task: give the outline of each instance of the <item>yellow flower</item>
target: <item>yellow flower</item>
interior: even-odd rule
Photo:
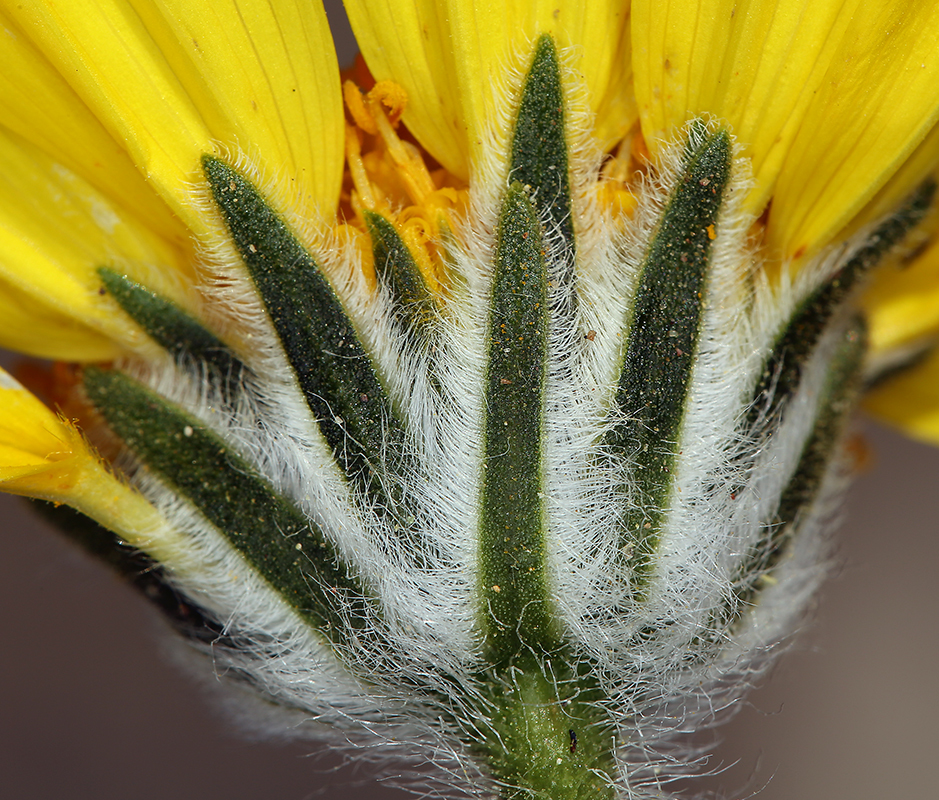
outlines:
[[[757,214],[769,207],[763,245],[773,257],[800,262],[882,216],[939,164],[936,78],[939,67],[939,8],[930,3],[800,2],[672,2],[592,3],[588,11],[546,2],[476,8],[473,3],[416,3],[402,11],[396,3],[347,2],[361,49],[377,78],[399,81],[413,99],[403,117],[430,153],[456,175],[466,176],[487,134],[486,110],[498,106],[502,71],[521,31],[550,31],[575,50],[569,66],[584,73],[600,146],[606,150],[628,132],[636,118],[653,155],[662,140],[692,117],[703,113],[728,122],[751,162],[755,180],[747,205]],[[929,348],[939,332],[936,268],[939,251],[932,249],[903,271],[885,270],[864,301],[870,313],[875,356],[887,359],[897,347]],[[868,408],[919,437],[938,442],[939,358],[878,391]]]
[[[6,492],[38,498],[58,504],[68,504],[116,532],[129,544],[149,551],[163,562],[181,570],[185,566],[178,556],[178,537],[145,499],[125,483],[115,478],[88,446],[74,426],[56,416],[4,371],[0,368],[0,407],[4,408],[0,422],[0,484]]]
[[[869,407],[921,437],[939,442],[939,247],[928,242],[939,157],[939,4],[875,0],[641,0],[593,3],[346,0],[364,61],[341,78],[323,7],[305,0],[2,0],[0,25],[0,346],[32,356],[85,365],[71,398],[83,418],[67,422],[0,372],[0,489],[73,506],[157,560],[221,632],[216,655],[280,703],[341,725],[358,718],[397,737],[397,708],[413,707],[420,741],[454,740],[505,786],[519,782],[539,797],[605,797],[657,779],[625,754],[647,711],[664,737],[674,690],[705,715],[704,683],[739,675],[780,637],[818,578],[815,532],[833,501],[844,417],[855,406],[870,325],[865,378],[884,378]],[[84,438],[128,453],[127,481],[107,468]],[[858,303],[851,289],[880,260],[885,262]]]
[[[268,180],[282,180],[291,205],[301,214],[333,213],[341,178],[343,123],[336,62],[324,12],[313,4],[256,2],[222,3],[10,3],[3,6],[3,203],[3,344],[47,357],[97,361],[137,345],[139,337],[97,293],[96,266],[113,262],[185,305],[194,279],[193,238],[205,235],[208,224],[192,199],[201,156],[227,148],[256,160],[262,152]]]
[[[281,195],[282,206],[301,217],[334,213],[342,167],[343,125],[337,71],[325,16],[315,5],[260,1],[221,3],[34,2],[5,4],[0,152],[3,208],[0,310],[0,343],[11,349],[45,357],[92,362],[151,345],[97,290],[96,266],[116,262],[146,285],[196,309],[193,244],[209,227],[192,196],[202,153],[244,153]],[[765,245],[783,257],[802,259],[830,242],[854,220],[855,228],[890,209],[939,159],[936,122],[937,14],[934,4],[874,3],[729,2],[592,3],[587,10],[548,2],[496,5],[465,2],[353,3],[347,5],[363,52],[376,78],[396,80],[409,94],[404,121],[429,153],[457,178],[466,179],[480,154],[508,85],[499,73],[520,65],[519,46],[544,31],[555,35],[560,46],[574,48],[566,64],[583,75],[600,147],[608,150],[626,135],[637,118],[653,156],[662,136],[702,112],[728,122],[752,162],[756,180],[747,203],[758,212],[771,202]],[[897,310],[873,313],[875,347],[926,341],[935,329],[935,305],[922,294],[933,289],[931,252],[899,282],[883,277],[869,306]],[[906,417],[884,400],[876,408],[902,424]],[[939,430],[916,423],[918,435],[939,438]],[[889,320],[902,317],[902,334]]]

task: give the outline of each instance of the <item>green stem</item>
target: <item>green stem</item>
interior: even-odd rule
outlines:
[[[602,693],[587,669],[577,670],[562,656],[542,661],[529,654],[520,658],[510,667],[487,674],[486,700],[490,702],[490,729],[482,732],[484,753],[493,777],[500,786],[500,797],[506,800],[610,800],[616,796],[609,777],[615,773],[615,731],[601,703]]]

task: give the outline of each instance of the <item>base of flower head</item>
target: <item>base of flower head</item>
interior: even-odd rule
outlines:
[[[227,636],[214,657],[278,704],[341,727],[418,741],[432,751],[475,762],[505,798],[652,797],[659,789],[655,744],[709,714],[788,632],[818,579],[822,530],[843,484],[842,434],[857,393],[865,347],[864,327],[852,306],[852,290],[867,270],[921,218],[934,190],[926,186],[865,240],[848,249],[835,271],[807,271],[781,288],[760,281],[742,203],[749,176],[726,127],[693,120],[636,192],[629,214],[570,189],[599,181],[597,170],[572,157],[571,90],[550,36],[541,38],[518,93],[505,173],[471,189],[469,211],[452,219],[440,248],[451,283],[438,292],[394,216],[367,208],[362,215],[379,286],[369,295],[336,279],[247,176],[221,158],[205,156],[207,190],[242,266],[228,280],[255,299],[258,340],[275,343],[261,358],[244,344],[251,335],[232,341],[110,268],[100,272],[104,288],[169,355],[163,364],[124,363],[84,371],[84,395],[128,451],[129,472],[189,545],[189,570],[166,575]]]

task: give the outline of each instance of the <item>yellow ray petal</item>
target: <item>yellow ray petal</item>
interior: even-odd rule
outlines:
[[[327,19],[321,3],[304,0],[213,0],[207,3],[190,0],[133,0],[132,4],[214,136],[224,143],[235,141],[252,157],[262,158],[273,175],[289,184],[292,201],[302,196],[302,205],[332,214],[338,201],[344,155],[344,123],[338,66]]]
[[[155,290],[185,305],[192,305],[183,286],[192,280],[187,253],[171,246],[136,218],[111,205],[96,189],[36,148],[9,133],[0,132],[0,279],[7,313],[0,314],[0,344],[45,357],[85,360],[116,356],[118,347],[136,349],[154,347],[109,297],[103,297],[96,269],[104,264],[125,270]]]
[[[505,88],[505,67],[517,67],[526,62],[532,42],[542,33],[552,33],[560,47],[576,47],[572,66],[582,73],[588,87],[591,109],[598,111],[597,130],[605,147],[621,137],[636,116],[633,104],[620,101],[629,76],[628,6],[606,0],[584,4],[538,1],[483,4],[462,0],[440,3],[423,0],[413,4],[353,0],[346,4],[351,22],[366,61],[377,79],[393,80],[404,86],[410,98],[404,121],[424,146],[451,172],[465,180],[477,159],[486,117],[493,108],[494,92]]]
[[[135,214],[153,230],[169,241],[181,244],[187,242],[190,233],[147,183],[126,153],[39,50],[28,39],[4,10],[0,9],[0,26],[4,34],[0,39],[0,123],[82,178],[104,195],[112,205],[123,207],[128,214]]]
[[[902,269],[889,267],[878,272],[873,283],[864,293],[863,303],[869,319],[871,351],[876,355],[918,340],[939,330],[939,244],[934,244],[911,265]]]
[[[757,184],[749,200],[752,209],[760,209],[768,199],[798,122],[814,94],[809,77],[833,58],[826,44],[845,24],[838,14],[847,5],[839,0],[782,0],[768,3],[757,0],[715,0],[709,3],[698,0],[636,0],[632,3],[635,86],[643,132],[653,153],[691,117],[711,114],[730,123],[747,156],[751,156]]]
[[[73,316],[57,311],[44,301],[5,282],[0,279],[0,348],[14,351],[41,358],[66,361],[86,362],[114,360],[127,351],[114,339],[77,320]]]
[[[204,224],[187,203],[188,185],[197,175],[200,154],[214,150],[211,133],[130,3],[108,0],[97,2],[85,0],[54,4],[27,0],[4,3],[7,13],[45,55],[116,141],[123,143],[135,164],[153,183],[174,211],[194,230],[204,230]]]
[[[756,0],[670,0],[666,3],[638,0],[632,6],[635,82],[643,131],[654,150],[658,141],[692,116],[710,113],[729,122],[753,163],[757,184],[747,202],[758,213],[773,194],[769,234],[774,248],[788,256],[816,251],[856,214],[918,145],[939,113],[933,88],[939,80],[939,6],[930,3],[864,2],[857,0],[782,0],[770,4]]]
[[[199,159],[203,153],[217,151],[217,143],[241,148],[253,156],[256,144],[274,155],[262,167],[273,177],[293,179],[294,196],[331,212],[339,194],[343,130],[337,69],[323,9],[310,3],[270,3],[263,0],[241,0],[223,5],[200,0],[159,5],[148,0],[78,0],[57,4],[32,0],[6,1],[7,12],[40,49],[115,140],[124,144],[137,168],[147,176],[171,207],[193,230],[200,232],[205,226],[190,202],[191,182],[200,178]]]
[[[595,134],[601,149],[607,151],[621,139],[626,131],[633,127],[639,118],[633,83],[631,48],[632,37],[630,20],[627,16],[620,32],[621,40],[612,52],[606,86],[593,88],[590,100],[591,108],[596,113]]]
[[[31,490],[19,480],[37,474],[41,469],[53,463],[66,461],[73,456],[75,442],[80,439],[76,431],[63,423],[47,408],[4,371],[0,368],[0,408],[4,409],[0,417],[0,445],[3,455],[0,465],[0,480],[5,491],[27,493]]]
[[[358,44],[376,80],[393,80],[403,86],[409,96],[403,120],[422,144],[448,171],[464,179],[468,176],[468,136],[455,61],[455,44],[449,42],[450,29],[445,5],[431,0],[416,0],[412,3],[397,3],[392,0],[348,0],[345,5]]]
[[[845,238],[851,236],[863,227],[875,223],[894,211],[910,193],[926,179],[936,179],[939,166],[939,124],[935,124],[925,138],[887,182],[861,210],[839,237]]]
[[[939,3],[864,2],[855,10],[830,66],[806,112],[779,175],[768,230],[776,248],[786,256],[809,254],[832,239],[876,194],[922,142],[939,117]]]
[[[906,264],[890,265],[876,271],[873,281],[863,294],[862,301],[868,319],[871,350],[875,358],[889,351],[935,335],[939,328],[939,243],[933,243]],[[846,237],[892,212],[909,192],[925,179],[935,179],[939,160],[939,125],[935,125],[924,141],[846,229]],[[932,214],[925,223],[927,230],[935,231],[937,221]]]
[[[109,472],[73,426],[60,419],[0,368],[0,490],[70,505],[116,533],[131,544],[145,550],[171,567],[185,567],[185,545],[182,537],[171,529],[148,501]]]
[[[879,418],[901,429],[909,435],[933,444],[939,444],[939,354],[934,353],[922,364],[891,379],[868,394],[864,401],[865,409]]]

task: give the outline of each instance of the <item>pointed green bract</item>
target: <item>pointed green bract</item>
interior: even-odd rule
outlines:
[[[754,436],[755,442],[748,455],[752,460],[760,451],[757,441],[774,433],[788,404],[800,387],[806,368],[821,342],[863,279],[923,218],[929,209],[936,191],[936,182],[929,180],[920,185],[897,211],[873,231],[865,242],[830,279],[802,302],[778,337],[759,376],[745,420],[745,435]],[[813,430],[803,447],[799,462],[781,497],[773,519],[767,524],[767,536],[757,543],[737,570],[733,602],[720,611],[716,628],[722,628],[727,622],[741,617],[747,605],[753,603],[765,584],[764,578],[783,558],[797,529],[798,516],[809,508],[819,490],[849,412],[855,407],[857,395],[861,391],[863,359],[866,345],[866,333],[862,321],[856,319],[847,330],[845,337],[831,363]]]
[[[629,567],[639,587],[649,574],[672,479],[672,471],[697,352],[702,313],[705,307],[711,243],[719,218],[725,187],[731,176],[732,148],[729,134],[722,129],[709,134],[701,125],[691,133],[680,175],[650,241],[635,296],[613,411],[618,421],[605,438],[605,445],[614,456],[629,462],[634,480],[632,509],[626,513],[624,550],[629,553]]]
[[[428,335],[434,312],[434,300],[413,256],[393,225],[386,219],[377,213],[366,211],[363,215],[372,241],[375,270],[381,280],[390,289],[395,310],[406,323],[409,330],[423,336]]]
[[[930,180],[923,183],[906,201],[899,210],[876,229],[862,246],[833,277],[805,300],[796,311],[778,338],[760,376],[749,411],[748,423],[751,428],[762,420],[772,423],[783,404],[797,389],[805,366],[832,319],[868,272],[921,221],[929,209],[936,191],[936,183]]]
[[[245,366],[177,306],[110,270],[100,273],[113,298],[177,360],[121,361],[118,368],[146,375],[146,386],[118,372],[89,368],[84,377],[87,397],[136,458],[128,460],[171,531],[194,539],[184,575],[165,569],[163,589],[179,574],[203,610],[213,656],[295,714],[336,724],[354,740],[360,730],[406,741],[411,731],[452,769],[472,775],[475,792],[513,800],[603,800],[665,793],[673,735],[693,728],[760,664],[746,614],[758,600],[768,613],[749,616],[767,649],[783,635],[771,604],[786,590],[760,592],[807,559],[839,483],[831,465],[860,371],[862,335],[846,328],[845,299],[861,272],[910,227],[917,210],[881,229],[816,296],[801,278],[781,297],[755,290],[761,268],[748,237],[743,180],[732,175],[731,135],[712,122],[692,121],[682,142],[662,142],[662,160],[620,188],[636,191],[636,214],[589,196],[612,187],[582,146],[588,122],[567,122],[566,98],[577,98],[579,77],[562,71],[555,41],[543,35],[528,49],[529,67],[491,110],[505,122],[508,152],[484,154],[478,165],[501,164],[505,172],[474,168],[468,198],[428,246],[446,254],[430,269],[400,219],[353,205],[371,241],[378,291],[367,286],[359,252],[325,230],[314,246],[329,274],[251,180],[218,157],[204,157],[204,173],[235,262],[218,266],[251,308],[220,331],[248,327],[262,354],[233,337]],[[236,371],[240,403],[220,401],[216,380],[202,393],[198,365],[208,373]],[[127,573],[120,541],[92,530],[86,542]],[[363,139],[365,170],[387,189],[371,158],[385,154]],[[332,644],[335,658],[326,658],[315,632]],[[797,301],[792,329],[778,330]]]
[[[150,337],[175,357],[183,357],[205,365],[224,380],[230,393],[234,393],[245,366],[224,343],[194,318],[171,301],[107,267],[100,267],[98,273],[107,291],[130,317],[147,332]]]
[[[519,107],[511,146],[510,179],[531,188],[530,199],[540,218],[547,225],[549,237],[556,231],[560,232],[566,245],[573,247],[574,235],[571,211],[568,153],[564,109],[564,99],[556,46],[551,36],[543,35],[537,42],[531,67],[526,79]]]
[[[867,338],[863,321],[857,318],[847,330],[832,361],[819,404],[819,411],[810,437],[804,446],[798,466],[781,497],[776,514],[776,526],[792,526],[800,510],[807,508],[815,497],[845,424],[849,413],[855,406],[860,389]]]
[[[557,645],[547,597],[544,548],[545,526],[542,464],[544,397],[547,354],[547,270],[540,224],[523,188],[516,182],[508,191],[500,215],[489,316],[488,364],[486,373],[484,447],[481,506],[480,573],[486,648],[490,660],[496,663],[510,662],[524,646],[547,650]]]
[[[305,620],[340,646],[350,625],[366,624],[366,591],[343,567],[334,548],[324,535],[294,504],[283,497],[238,454],[196,418],[120,372],[89,367],[84,370],[84,386],[89,399],[113,431],[146,467],[188,499],[249,563]]]
[[[521,97],[512,142],[510,168],[511,185],[504,198],[498,224],[489,315],[478,577],[482,599],[483,652],[491,667],[479,677],[490,728],[481,729],[472,748],[482,750],[505,799],[612,798],[609,776],[615,772],[615,732],[602,705],[604,697],[595,675],[578,667],[586,662],[565,643],[548,586],[543,468],[545,396],[551,331],[571,329],[576,319],[575,256],[563,92],[555,43],[545,35],[538,42]]]
[[[556,310],[555,324],[571,327],[575,324],[578,301],[575,269],[576,253],[569,174],[570,170],[564,95],[556,44],[550,35],[543,35],[537,41],[531,65],[524,84],[512,138],[509,179],[530,189],[529,198],[544,229],[544,237],[551,264],[550,286],[554,287],[550,299]]]
[[[384,511],[394,512],[378,474],[384,471],[386,455],[404,452],[404,432],[348,315],[311,255],[245,177],[218,158],[204,156],[203,167],[213,195],[240,254],[261,297],[309,407],[344,473]]]
[[[861,389],[864,356],[866,351],[866,331],[862,321],[858,318],[848,327],[831,362],[819,402],[814,426],[802,449],[798,463],[781,496],[772,521],[767,527],[765,538],[756,544],[738,569],[734,590],[735,600],[732,616],[740,616],[748,604],[752,604],[763,586],[765,576],[775,568],[786,552],[795,533],[799,514],[807,512],[817,496],[850,413],[856,406],[857,396]]]

